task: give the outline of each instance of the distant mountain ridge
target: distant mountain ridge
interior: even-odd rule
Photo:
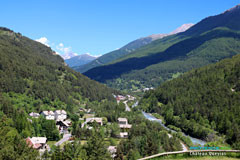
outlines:
[[[121,57],[123,57],[140,48],[154,41],[162,38],[168,36],[182,32],[183,32],[193,26],[192,22],[188,24],[184,24],[173,31],[167,34],[154,34],[146,37],[140,38],[129,43],[121,48],[103,55],[103,56],[100,57],[87,64],[78,67],[74,67],[74,69],[82,73],[86,72],[87,71],[92,68],[103,65],[107,64]]]
[[[66,59],[65,61],[68,65],[70,67],[80,66],[88,63],[96,59],[97,58],[96,56],[92,56],[92,55],[85,53],[87,54],[83,54],[75,56],[69,59]]]
[[[84,73],[87,76],[98,81],[105,83],[111,87],[123,90],[126,89],[136,89],[148,87],[155,87],[167,80],[171,79],[178,76],[184,72],[212,63],[214,63],[220,60],[240,53],[240,8],[239,5],[216,16],[207,17],[184,32],[166,37],[156,40],[149,44],[142,47],[128,55],[121,58],[110,64],[93,68]]]

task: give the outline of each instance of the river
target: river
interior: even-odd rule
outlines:
[[[155,121],[161,124],[161,126],[162,126],[167,130],[175,133],[176,131],[173,130],[165,126],[162,122],[162,120],[156,118],[150,114],[142,111],[142,113],[146,119],[150,120],[151,121]],[[204,146],[205,143],[206,145],[206,142],[202,140],[196,138],[190,137],[192,136],[186,135],[184,132],[183,134],[184,136],[189,137],[193,144]]]

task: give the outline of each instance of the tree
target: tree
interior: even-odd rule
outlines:
[[[104,160],[111,159],[110,155],[107,151],[107,147],[104,142],[104,137],[103,137],[96,131],[93,130],[92,136],[88,138],[88,140],[86,148],[87,154],[89,160],[100,160],[98,159]]]

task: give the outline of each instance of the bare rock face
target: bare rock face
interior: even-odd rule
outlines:
[[[195,24],[189,23],[188,24],[184,24],[173,31],[169,33],[163,34],[154,34],[147,37],[144,38],[149,38],[149,37],[153,40],[152,41],[163,38],[167,36],[177,34],[181,32],[183,32],[187,30]]]

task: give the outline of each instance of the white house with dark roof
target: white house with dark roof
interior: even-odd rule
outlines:
[[[42,111],[41,114],[42,115],[48,120],[54,120],[55,119],[55,115],[53,111]]]
[[[65,110],[57,110],[54,112],[55,120],[58,121],[63,121],[67,118],[67,114]]]
[[[118,118],[118,120],[119,128],[123,129],[127,128],[125,129],[129,129],[133,126],[130,124],[128,124],[128,122],[127,118]]]

